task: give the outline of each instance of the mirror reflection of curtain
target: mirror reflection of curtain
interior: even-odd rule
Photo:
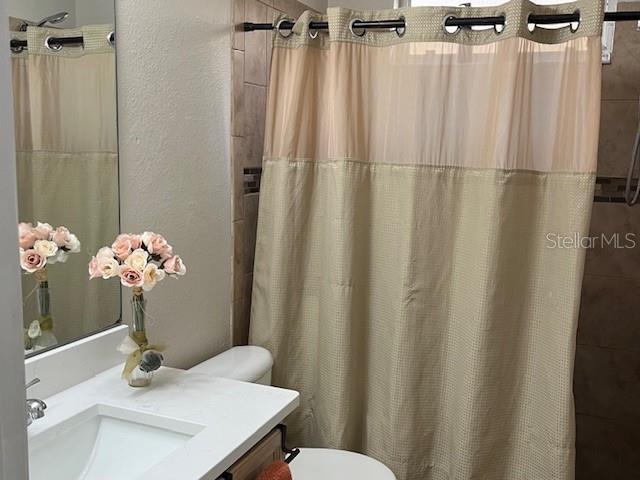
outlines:
[[[115,322],[120,316],[119,284],[115,282],[89,281],[87,267],[91,254],[100,247],[111,242],[119,230],[116,108],[115,52],[107,38],[113,27],[109,25],[92,25],[69,30],[29,27],[27,33],[13,32],[12,38],[25,38],[28,43],[27,50],[12,55],[17,168],[20,221],[43,221],[55,226],[64,225],[77,235],[82,244],[82,251],[69,257],[67,263],[48,267],[55,335],[60,342],[67,341]],[[84,46],[64,46],[60,51],[52,51],[44,45],[48,35],[59,37],[83,36]],[[25,325],[37,317],[34,294],[25,301],[24,314]],[[22,295],[26,296],[33,290],[35,283],[32,275],[24,275]]]

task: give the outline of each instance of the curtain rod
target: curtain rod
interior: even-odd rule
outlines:
[[[488,26],[505,25],[505,16],[483,17],[457,17],[450,15],[444,21],[444,26],[455,27]],[[580,21],[580,12],[568,14],[546,15],[529,14],[528,23],[542,25],[547,24],[574,23]],[[398,19],[370,21],[353,20],[352,29],[405,29],[405,19]],[[625,11],[623,12],[605,12],[604,22],[633,21],[640,21],[640,11]],[[272,23],[259,23],[245,22],[242,29],[246,32],[277,29]],[[328,30],[328,22],[315,22],[311,21],[308,29],[317,31]],[[291,21],[281,21],[278,26],[278,30],[291,30],[295,23]]]
[[[66,45],[81,46],[85,45],[83,36],[76,36],[74,37],[48,37],[45,41],[45,45],[53,50],[59,49]],[[19,53],[28,48],[28,41],[26,40],[10,39],[10,49],[15,52]],[[110,32],[107,39],[111,46],[115,46],[115,36],[114,32]]]

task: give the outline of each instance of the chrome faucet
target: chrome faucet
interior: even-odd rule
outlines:
[[[44,401],[37,399],[26,399],[26,420],[27,426],[31,425],[33,421],[44,417],[45,413],[44,410],[48,407]],[[36,384],[40,382],[40,379],[36,377],[25,386],[25,390]]]

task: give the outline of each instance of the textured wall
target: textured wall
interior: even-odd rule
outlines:
[[[625,479],[640,478],[640,332],[640,206],[629,207],[623,203],[595,203],[593,207],[591,230],[592,236],[634,233],[637,246],[631,249],[618,249],[611,246],[598,246],[587,251],[577,343],[574,392],[576,401],[577,443],[576,480]],[[635,22],[617,23],[612,64],[603,66],[602,106],[598,172],[600,176],[625,177],[629,163],[633,141],[639,120],[638,101],[640,97],[640,34],[635,29]],[[619,4],[619,10],[640,10],[640,2]]]
[[[225,349],[230,345],[231,248],[229,146],[231,62],[230,0],[120,0],[116,7],[118,39],[118,81],[122,230],[135,232],[149,229],[165,234],[177,253],[181,254],[188,267],[188,275],[178,280],[168,279],[148,294],[149,336],[152,341],[169,344],[166,357],[170,366],[188,367]],[[130,308],[124,304],[125,321],[130,318]],[[132,294],[125,288],[124,297],[126,303]]]
[[[26,480],[27,474],[26,436],[24,424],[24,369],[22,337],[22,301],[17,245],[17,211],[16,176],[12,97],[10,75],[9,50],[5,47],[0,54],[0,229],[0,309],[0,480]],[[8,39],[7,29],[8,25],[6,21],[0,23],[0,39]],[[5,0],[0,0],[0,18],[6,19]]]

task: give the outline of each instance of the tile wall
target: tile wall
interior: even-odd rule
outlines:
[[[233,341],[235,345],[246,344],[248,339],[253,265],[259,198],[259,173],[262,162],[266,100],[270,64],[272,32],[260,31],[245,33],[241,30],[244,21],[259,23],[272,22],[276,14],[285,13],[292,18],[296,18],[309,7],[294,0],[233,0],[233,12],[235,29],[232,46],[232,141],[231,146],[233,229]]]

